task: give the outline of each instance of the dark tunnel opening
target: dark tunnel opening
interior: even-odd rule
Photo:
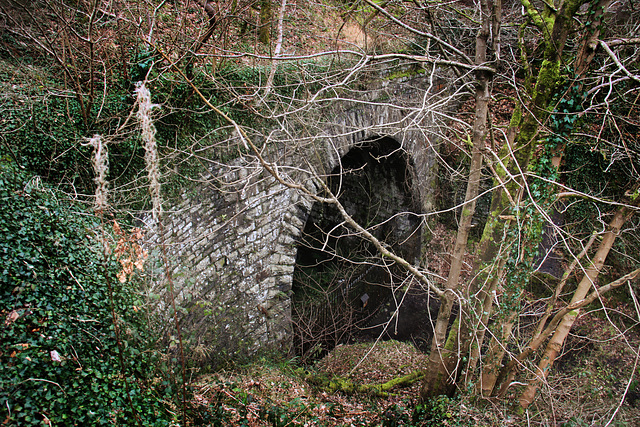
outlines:
[[[304,360],[311,360],[321,357],[337,345],[357,341],[368,341],[383,333],[384,328],[377,325],[395,317],[399,295],[416,295],[406,272],[389,260],[380,256],[374,245],[346,225],[337,208],[329,204],[315,203],[308,214],[303,234],[299,240],[293,281],[292,316],[296,354]],[[328,187],[338,198],[349,215],[378,239],[410,262],[418,260],[421,250],[421,226],[420,205],[410,173],[411,163],[397,141],[388,137],[365,140],[343,156],[339,166],[335,167],[327,181]],[[416,340],[413,328],[407,324],[400,328],[397,322],[401,317],[396,312],[395,323],[386,331],[385,338]],[[419,301],[406,301],[409,311],[416,313],[414,303],[425,309],[424,294]],[[405,334],[398,330],[406,329]]]

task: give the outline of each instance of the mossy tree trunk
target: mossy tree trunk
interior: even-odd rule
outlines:
[[[532,87],[528,103],[515,107],[506,137],[506,143],[499,154],[493,156],[501,159],[493,166],[496,173],[495,186],[490,213],[478,249],[479,261],[475,267],[474,282],[467,292],[468,316],[460,327],[450,331],[449,349],[444,348],[441,333],[450,303],[445,296],[439,316],[430,358],[433,372],[427,372],[422,393],[423,398],[436,393],[438,389],[447,390],[435,384],[439,381],[451,379],[451,367],[459,367],[462,354],[469,354],[467,373],[472,372],[477,364],[484,336],[492,311],[497,292],[503,292],[506,306],[501,307],[501,315],[483,367],[480,385],[483,394],[491,394],[496,383],[505,353],[505,343],[510,337],[526,278],[513,280],[508,289],[502,287],[506,269],[524,268],[513,262],[513,254],[525,253],[525,248],[511,247],[512,243],[505,237],[521,226],[535,228],[538,224],[526,224],[528,220],[517,216],[525,201],[526,173],[529,168],[533,154],[547,140],[540,127],[549,119],[552,104],[561,80],[562,57],[568,34],[574,30],[574,18],[578,10],[587,0],[560,1],[559,8],[554,8],[548,3],[541,12],[527,0],[521,0],[531,22],[538,28],[543,37],[544,54],[537,71],[533,71],[527,58],[523,56],[523,65],[528,74],[526,87]],[[527,249],[529,254],[534,253],[535,242],[525,242],[531,247]],[[464,237],[464,233],[459,228],[459,237]],[[483,3],[483,10],[487,11],[487,3]],[[448,281],[447,288],[455,290]],[[465,217],[463,210],[461,226]],[[479,296],[472,300],[471,295]]]
[[[584,1],[566,2],[555,15],[550,11],[544,18],[545,27],[539,28],[543,32],[552,21],[551,38],[545,38],[545,58],[540,69],[532,99],[533,105],[527,106],[530,113],[524,117],[518,140],[525,149],[519,150],[521,155],[513,154],[511,174],[515,176],[528,170],[532,155],[540,144],[547,144],[552,157],[552,174],[556,173],[559,167],[564,145],[560,144],[553,145],[540,130],[540,125],[545,123],[550,115],[555,95],[561,82],[560,68],[564,46],[569,32],[573,30],[573,17],[581,5],[588,2]],[[499,316],[502,320],[498,322],[489,345],[479,384],[483,396],[495,394],[506,351],[506,344],[510,337],[518,312],[523,290],[531,274],[524,274],[519,283],[509,280],[516,275],[514,269],[524,268],[511,263],[510,270],[502,274],[510,277],[499,280],[504,284],[502,300],[506,302]],[[523,204],[523,190],[527,184],[522,177],[514,182],[521,186],[517,189],[519,210]],[[594,21],[587,33],[598,36],[600,19]],[[609,0],[598,1],[597,14],[601,18]],[[535,256],[535,248],[540,242],[533,235],[533,240],[529,245],[530,257]],[[525,267],[530,269],[532,265],[526,267],[525,249],[517,248],[516,254],[520,254],[520,262],[525,261]],[[582,70],[586,71],[588,60],[580,56],[577,60]],[[493,289],[491,293],[485,295],[485,302],[491,302],[494,298]],[[538,226],[534,223],[528,224],[525,221],[524,226],[534,230]],[[486,303],[483,312],[491,312]],[[535,203],[543,204],[545,201],[536,200]],[[553,190],[549,188],[548,195],[552,194]],[[541,232],[537,232],[537,237],[541,238]],[[485,320],[480,326],[488,324]]]
[[[547,5],[541,13],[526,0],[521,1],[531,20],[538,28],[543,36],[544,55],[538,71],[529,75],[527,80],[535,82],[527,105],[515,108],[507,135],[513,135],[513,143],[508,139],[501,153],[502,160],[497,169],[505,165],[505,169],[499,170],[496,185],[502,189],[493,195],[490,217],[486,224],[479,247],[480,261],[476,267],[474,290],[478,292],[479,298],[472,312],[476,314],[464,339],[474,339],[476,344],[470,350],[469,370],[473,370],[477,363],[488,322],[497,294],[502,292],[504,304],[492,338],[482,371],[480,386],[483,393],[491,393],[500,370],[505,351],[504,342],[509,339],[526,279],[526,274],[518,275],[512,270],[525,268],[526,253],[533,253],[537,242],[523,242],[528,248],[514,245],[506,236],[520,233],[519,227],[536,227],[536,224],[527,224],[528,218],[519,216],[524,203],[526,183],[525,174],[528,170],[533,154],[545,140],[545,136],[541,131],[541,125],[546,122],[550,114],[551,105],[561,80],[561,69],[562,55],[568,34],[574,29],[573,18],[579,7],[587,0],[566,1],[556,10]],[[509,284],[503,282],[505,274],[509,276]],[[530,69],[525,56],[523,66]]]
[[[271,29],[272,15],[271,0],[260,0],[260,13],[259,17],[258,40],[264,44],[268,44],[270,40]]]

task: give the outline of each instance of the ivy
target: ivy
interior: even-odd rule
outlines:
[[[516,218],[518,226],[508,228],[505,241],[513,242],[506,256],[505,269],[504,292],[500,299],[500,305],[497,312],[498,318],[504,319],[511,312],[519,310],[523,291],[537,265],[541,244],[546,222],[544,214],[550,214],[555,198],[556,187],[549,183],[560,179],[557,167],[553,165],[552,157],[565,146],[574,130],[585,95],[577,86],[571,86],[559,92],[564,94],[556,103],[556,107],[549,117],[549,133],[530,167],[534,175],[545,179],[533,178],[528,184],[528,189],[532,202],[511,209],[509,215]]]
[[[120,267],[115,259],[104,259],[95,235],[101,227],[96,218],[61,198],[59,194],[18,172],[10,165],[0,164],[0,302],[0,314],[3,324],[0,332],[0,422],[9,425],[145,425],[160,426],[169,425],[170,417],[156,391],[150,385],[154,367],[159,364],[159,355],[144,344],[149,338],[132,284],[120,285],[116,277]],[[107,283],[112,285],[114,310],[118,317],[121,345],[117,344]],[[123,367],[119,361],[119,351],[125,363]]]
[[[41,87],[37,89],[16,89],[17,92],[3,100],[5,113],[0,120],[3,127],[3,134],[10,143],[11,151],[4,145],[0,145],[0,155],[11,155],[25,169],[67,192],[89,194],[93,193],[93,172],[90,166],[90,149],[82,144],[85,137],[98,133],[108,135],[118,126],[118,117],[126,117],[129,111],[129,94],[116,89],[94,105],[93,117],[97,117],[100,109],[100,122],[94,124],[94,129],[85,129],[78,101],[74,98],[65,98],[47,94],[48,90]],[[116,187],[134,180],[138,170],[144,169],[143,152],[135,137],[129,137],[118,141],[110,146],[110,179]]]

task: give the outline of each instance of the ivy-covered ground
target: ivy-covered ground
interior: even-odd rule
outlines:
[[[39,425],[127,425],[169,425],[173,416],[164,409],[167,387],[159,378],[157,367],[163,363],[159,352],[153,349],[152,329],[138,308],[141,304],[131,277],[121,277],[124,264],[116,259],[117,250],[124,254],[131,249],[125,241],[119,243],[110,225],[101,222],[93,214],[42,183],[40,179],[23,174],[15,165],[5,160],[0,165],[0,320],[0,424],[16,426]]]

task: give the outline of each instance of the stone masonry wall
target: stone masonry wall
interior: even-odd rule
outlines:
[[[299,202],[305,204],[294,191],[287,189],[267,175],[249,176],[256,171],[254,165],[233,165],[230,171],[222,172],[225,182],[237,182],[237,185],[214,185],[210,183],[200,186],[191,193],[182,195],[182,202],[166,214],[164,241],[168,243],[176,299],[184,316],[181,321],[187,336],[193,346],[216,349],[216,357],[251,355],[271,342],[277,347],[287,342],[291,278],[295,262],[295,241],[305,222],[292,212],[291,206]],[[162,294],[163,289],[157,289],[155,293]]]
[[[176,299],[183,317],[181,323],[190,348],[201,349],[200,360],[204,363],[216,363],[227,357],[235,358],[253,354],[260,350],[288,351],[291,342],[290,295],[296,256],[296,245],[313,202],[279,183],[265,171],[253,157],[246,156],[224,164],[217,164],[196,184],[166,211],[164,234],[150,233],[151,238],[163,241],[167,246],[171,263]],[[437,148],[429,130],[435,123],[432,113],[422,107],[427,102],[435,102],[439,97],[429,79],[417,78],[391,84],[386,83],[365,94],[366,102],[335,103],[321,113],[326,124],[318,137],[301,152],[283,154],[282,149],[266,151],[269,158],[294,166],[304,165],[306,160],[313,159],[315,170],[328,174],[351,148],[367,139],[388,136],[399,142],[410,163],[408,173],[416,185],[413,190],[420,212],[431,210],[436,169]],[[159,283],[154,293],[166,296],[166,283]],[[394,97],[394,104],[403,101],[404,108],[393,107],[383,100]]]

